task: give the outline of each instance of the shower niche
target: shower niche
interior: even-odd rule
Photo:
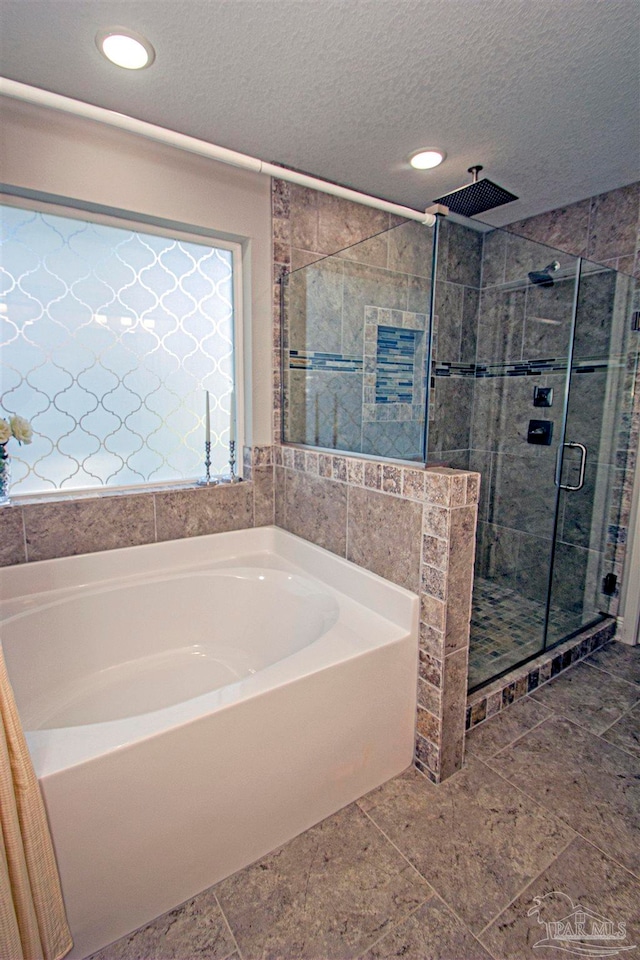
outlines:
[[[470,469],[481,474],[470,654],[470,689],[481,686],[616,610],[618,597],[606,585],[623,574],[625,456],[640,338],[630,319],[639,306],[633,278],[498,228],[456,216],[439,219],[435,228],[404,222],[363,242],[292,271],[282,282],[283,442],[372,457]]]

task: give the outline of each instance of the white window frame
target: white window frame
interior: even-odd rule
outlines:
[[[231,239],[212,230],[130,211],[113,211],[109,208],[69,198],[46,198],[31,191],[4,192],[4,186],[0,193],[0,204],[122,229],[133,229],[137,232],[200,244],[205,243],[230,252],[232,256],[233,319],[232,328],[234,363],[234,386],[236,401],[236,422],[235,471],[237,476],[243,476],[243,449],[245,437],[244,380],[244,284],[243,273],[245,250],[241,239]],[[150,481],[133,484],[93,486],[71,490],[49,490],[36,493],[11,493],[12,502],[27,502],[78,499],[120,493],[131,493],[191,486],[201,477],[168,481]],[[202,477],[205,473],[204,461],[205,457],[203,433],[202,448]]]

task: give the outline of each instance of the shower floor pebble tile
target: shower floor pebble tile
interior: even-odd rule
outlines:
[[[530,656],[536,655],[541,649],[546,608],[545,604],[526,597],[496,581],[475,577],[472,604],[469,658],[470,686],[474,687],[508,669]],[[558,611],[551,611],[549,620],[550,636],[560,638],[576,630],[580,625],[575,616]]]
[[[262,859],[93,956],[92,960],[392,960],[525,960],[566,955],[560,947],[533,947],[546,936],[545,922],[563,919],[576,907],[626,928],[624,938],[613,943],[624,957],[640,959],[638,828],[640,824],[640,759],[637,754],[639,706],[631,708],[599,735],[561,716],[568,708],[564,686],[551,682],[544,705],[527,696],[469,732],[467,766],[437,787],[411,768]],[[604,706],[590,693],[590,712],[604,716],[612,687],[601,679],[616,672],[624,683],[637,678],[640,652],[612,643],[595,654],[592,679]]]

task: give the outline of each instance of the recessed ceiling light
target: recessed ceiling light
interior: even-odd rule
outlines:
[[[120,28],[114,28],[101,31],[96,35],[96,44],[100,52],[113,63],[121,67],[132,70],[142,69],[150,65],[155,60],[155,50],[149,41],[141,35],[129,30]]]
[[[414,153],[409,157],[409,161],[412,167],[416,169],[423,170],[432,168],[440,164],[445,159],[446,155],[443,151],[428,149],[424,149]]]

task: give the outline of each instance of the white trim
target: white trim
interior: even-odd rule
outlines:
[[[243,451],[246,433],[245,422],[246,407],[244,394],[245,382],[250,381],[250,357],[244,355],[245,343],[251,342],[244,329],[251,331],[251,319],[250,310],[245,317],[245,305],[251,298],[244,296],[245,276],[250,277],[249,250],[240,240],[231,240],[220,237],[213,231],[202,232],[195,227],[192,233],[184,223],[174,227],[172,222],[162,218],[137,220],[135,212],[124,211],[117,213],[105,212],[94,205],[74,200],[74,206],[65,206],[65,197],[57,197],[52,200],[0,192],[0,207],[4,205],[121,229],[126,228],[137,232],[224,250],[232,255],[232,291],[233,383],[236,399],[236,453],[235,472],[238,477],[243,478]],[[149,480],[131,484],[105,485],[75,488],[54,488],[28,493],[11,493],[11,501],[16,504],[26,505],[31,502],[83,499],[112,494],[153,492],[194,486],[204,473],[204,444],[203,440],[202,473],[197,477],[184,477],[167,481]]]
[[[57,196],[52,198],[48,195],[39,196],[30,191],[28,196],[18,192],[5,192],[10,189],[7,185],[0,185],[0,205],[35,211],[46,215],[59,216],[121,229],[135,227],[135,232],[179,240],[209,247],[213,246],[232,252],[241,263],[242,246],[240,239],[232,240],[211,230],[204,231],[194,225],[192,230],[188,224],[176,223],[165,218],[152,218],[138,214],[134,211],[115,211],[102,206],[67,197]]]
[[[356,191],[348,188],[279,166],[132,117],[35,87],[0,77],[0,95],[67,113],[112,126],[179,149],[261,174],[295,183],[358,203],[386,211],[406,219],[416,220],[428,226],[434,226],[436,219],[435,215],[426,211],[419,211]]]

